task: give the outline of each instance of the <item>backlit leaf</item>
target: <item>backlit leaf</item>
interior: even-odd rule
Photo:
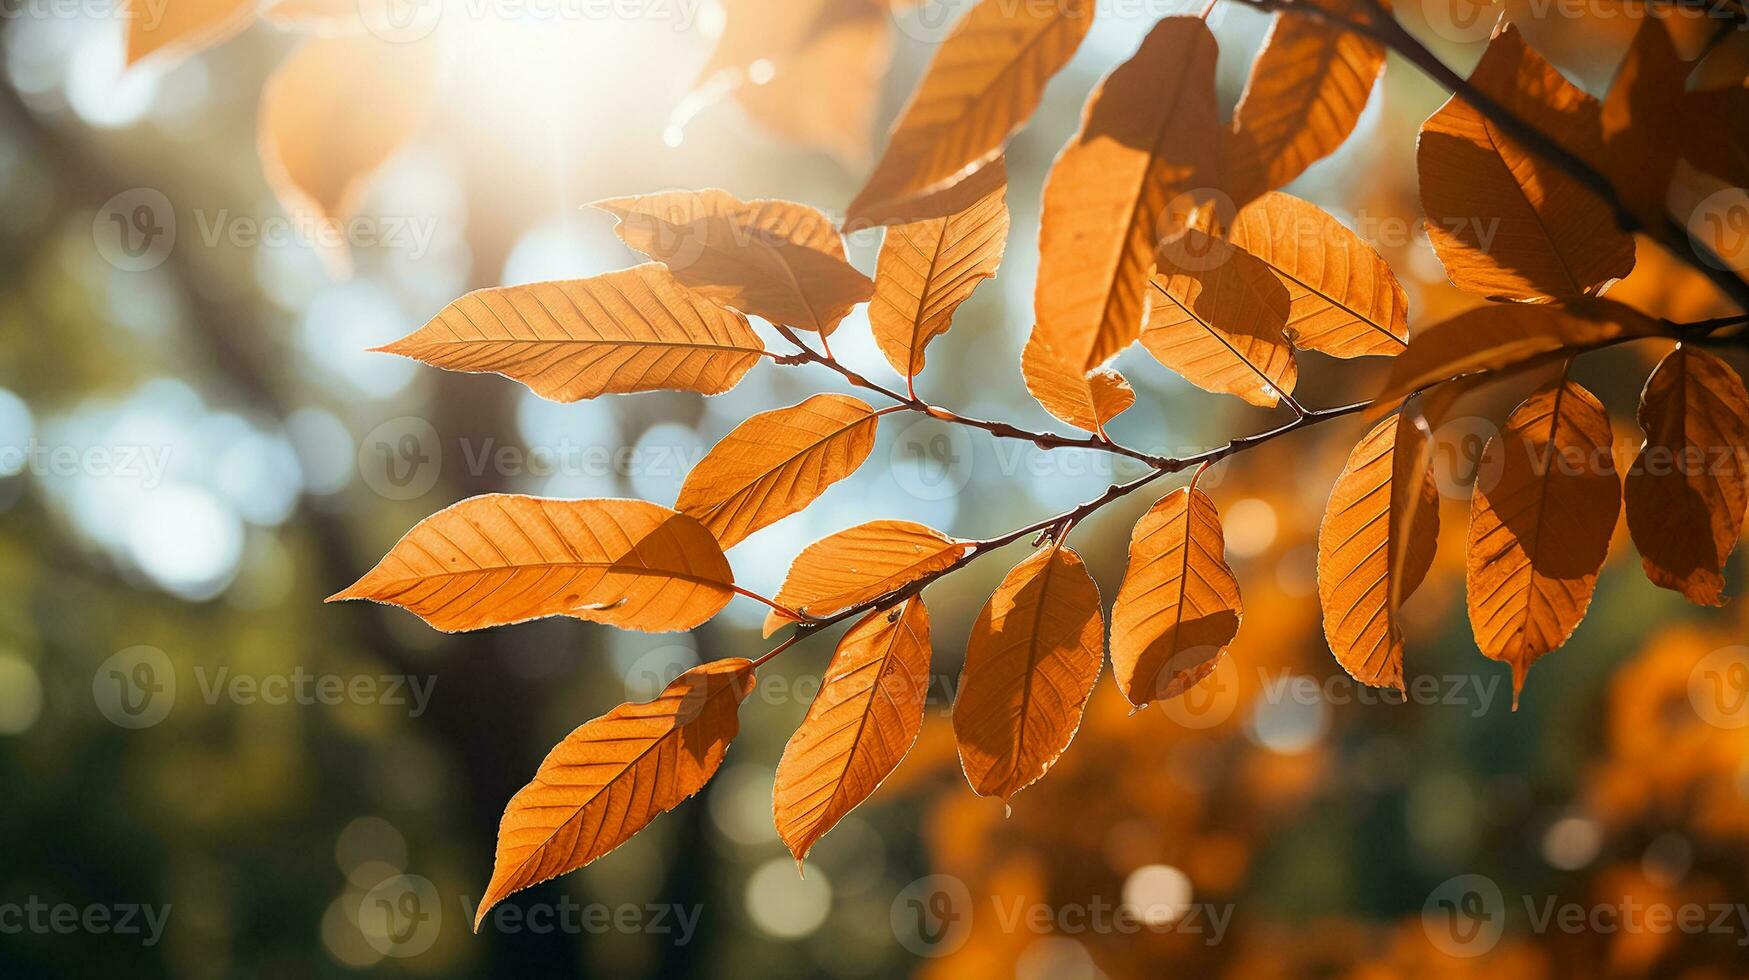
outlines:
[[[913,597],[893,609],[875,610],[859,621],[840,641],[805,719],[789,741],[777,768],[774,789],[774,816],[779,834],[799,863],[814,843],[877,789],[913,745],[921,729],[928,691],[931,648],[929,618],[920,597]]]
[[[652,821],[702,789],[716,771],[738,729],[738,707],[755,686],[752,664],[746,659],[726,659],[703,664],[678,676],[655,700],[641,704],[624,704],[570,732],[544,759],[532,781],[512,797],[501,819],[492,877],[476,913],[476,931],[490,909],[512,893],[586,865],[624,843]]]
[[[1679,347],[1661,362],[1646,383],[1638,416],[1647,441],[1627,474],[1625,489],[1627,522],[1649,578],[1662,587],[1679,591],[1699,605],[1724,605],[1722,569],[1741,536],[1749,492],[1749,395],[1736,371],[1715,356],[1692,347]]]
[[[715,539],[693,518],[645,501],[621,499],[560,500],[491,493],[461,501],[419,522],[360,580],[328,600],[365,599],[406,607],[437,629],[454,632],[565,614],[628,629],[662,632],[692,629],[714,616],[732,597],[733,574]]]
[[[1091,432],[1103,433],[1105,424],[1135,404],[1135,393],[1125,378],[1113,368],[1103,367],[1084,372],[1072,367],[1054,352],[1035,331],[1024,348],[1022,355],[1022,374],[1029,393],[1052,415],[1067,423]]]
[[[709,302],[678,283],[660,263],[648,263],[634,268],[585,279],[476,290],[448,305],[418,331],[378,350],[414,358],[448,370],[500,373],[555,401],[574,401],[603,394],[675,389],[716,395],[731,389],[759,360],[764,346],[743,315]]]
[[[1136,706],[1179,696],[1210,673],[1238,630],[1242,614],[1239,585],[1224,557],[1224,539],[1219,514],[1212,499],[1200,490],[1183,487],[1162,498],[1136,523],[1130,542],[1128,567],[1113,608],[1111,650],[1113,670],[1123,695]]]
[[[1598,163],[1624,201],[1647,228],[1659,229],[1665,221],[1669,188],[1680,157],[1686,128],[1682,112],[1674,110],[1692,66],[1679,57],[1661,18],[1648,17],[1643,20],[1600,108],[1600,123],[1604,152]]]
[[[257,4],[251,0],[122,0],[127,32],[126,65],[131,66],[152,55],[163,51],[168,56],[184,56],[220,43],[244,29],[254,18]]]
[[[949,537],[929,527],[909,521],[883,520],[858,525],[825,537],[804,549],[792,564],[775,600],[787,608],[812,617],[824,617],[882,596],[954,564],[970,549],[969,543]],[[789,620],[773,610],[766,623],[767,637]]]
[[[862,400],[842,394],[818,394],[795,406],[755,414],[726,435],[687,475],[675,508],[700,520],[726,549],[756,531],[803,509],[830,486],[854,472],[872,451],[879,416]]]
[[[1163,243],[1157,257],[1158,268],[1150,282],[1153,301],[1141,334],[1142,343],[1160,362],[1204,390],[1237,395],[1255,406],[1273,407],[1281,393],[1291,394],[1297,381],[1297,367],[1291,346],[1283,333],[1291,308],[1288,292],[1267,265],[1245,251],[1190,227],[1177,239]]]
[[[1011,570],[984,607],[972,629],[952,718],[962,764],[973,790],[981,796],[996,796],[1006,801],[1042,776],[1066,749],[1080,723],[1087,700],[1098,677],[1104,654],[1104,624],[1097,586],[1076,552],[1055,543],[1036,552]]]

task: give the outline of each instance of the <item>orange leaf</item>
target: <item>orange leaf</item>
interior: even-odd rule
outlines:
[[[1689,92],[1682,97],[1681,107],[1683,140],[1682,149],[1683,157],[1696,168],[1738,188],[1749,187],[1749,87],[1738,86]]]
[[[952,718],[962,764],[973,791],[982,796],[998,796],[1005,801],[1043,775],[1066,749],[1079,726],[1086,703],[1099,674],[1104,650],[1104,625],[1097,586],[1074,551],[1054,543],[1015,566],[998,587],[973,626]]]
[[[1490,298],[1533,301],[1579,297],[1627,275],[1634,265],[1634,240],[1617,226],[1612,208],[1561,169],[1515,143],[1468,103],[1455,96],[1422,125],[1417,157],[1422,199],[1430,240],[1455,286]],[[1572,85],[1525,44],[1518,30],[1508,27],[1495,36],[1469,81],[1582,159],[1598,160],[1603,154],[1598,102]]]
[[[1701,350],[1680,346],[1662,361],[1647,381],[1638,416],[1647,441],[1627,474],[1625,489],[1627,522],[1647,575],[1658,586],[1679,591],[1699,605],[1724,605],[1722,569],[1740,538],[1749,497],[1749,396],[1740,377],[1725,362]]]
[[[158,52],[179,58],[221,43],[246,28],[254,18],[256,3],[249,0],[123,0],[127,34],[126,65],[130,67]]]
[[[1084,373],[1070,366],[1035,331],[1022,352],[1022,372],[1028,392],[1052,415],[1067,423],[1091,432],[1103,433],[1105,424],[1135,404],[1135,393],[1123,376],[1113,368],[1099,368]]]
[[[1473,632],[1483,653],[1513,667],[1515,708],[1527,670],[1539,657],[1563,645],[1585,617],[1621,506],[1622,489],[1612,456],[1612,438],[1607,412],[1591,393],[1573,381],[1563,381],[1532,396],[1514,410],[1501,434],[1490,440],[1484,452],[1484,469],[1472,502],[1467,553],[1468,610]]]
[[[499,373],[550,399],[569,402],[605,394],[674,389],[717,395],[732,388],[758,361],[765,348],[743,315],[713,304],[684,287],[659,263],[648,264],[587,279],[477,290],[450,304],[417,332],[376,350],[407,356],[448,370]]]
[[[1121,692],[1136,707],[1179,696],[1211,673],[1239,629],[1242,613],[1239,585],[1225,559],[1221,518],[1212,499],[1199,489],[1181,488],[1160,499],[1136,524],[1130,542],[1128,567],[1112,612],[1111,662]]]
[[[778,833],[799,863],[813,845],[853,809],[870,796],[910,750],[921,730],[929,682],[930,654],[930,621],[921,599],[914,596],[896,608],[870,612],[844,635],[827,669],[821,687],[804,720],[786,746],[775,775],[774,815]]]
[[[943,218],[891,226],[886,232],[879,258],[873,296],[868,313],[875,340],[893,368],[906,377],[915,377],[924,367],[926,344],[949,328],[955,311],[985,279],[994,277],[1003,256],[1010,219],[1005,201],[1006,185],[998,185],[965,209]]]
[[[910,521],[884,520],[858,525],[814,542],[802,551],[791,566],[775,602],[808,616],[824,617],[877,598],[948,567],[965,555],[971,545]],[[790,620],[775,611],[766,620],[766,636]]]
[[[1165,224],[1176,196],[1213,187],[1220,124],[1215,98],[1216,39],[1197,17],[1167,17],[1154,27],[1133,57],[1110,73],[1088,99],[1079,133],[1059,155],[1046,182],[1040,224],[1040,256],[1035,295],[1036,330],[1070,367],[1083,372],[1103,364],[1136,339],[1146,313],[1149,277]]]
[[[872,450],[879,417],[865,402],[845,394],[820,394],[794,406],[756,414],[732,430],[688,474],[675,508],[696,518],[712,531],[725,549],[754,532],[805,508],[831,485],[854,473]]]
[[[570,732],[543,760],[533,780],[511,798],[500,823],[493,875],[476,913],[475,930],[491,908],[514,892],[584,866],[624,843],[657,817],[698,792],[715,773],[738,730],[738,707],[755,685],[751,661],[736,658],[705,663],[678,676],[655,700],[642,704],[624,704]]]
[[[1327,24],[1310,15],[1278,14],[1254,63],[1236,110],[1230,137],[1222,142],[1221,179],[1227,191],[1240,206],[1262,194],[1287,185],[1313,163],[1337,149],[1352,132],[1385,65],[1384,48],[1360,34]]]
[[[490,493],[464,500],[418,522],[365,577],[327,600],[368,599],[406,608],[446,633],[563,614],[628,629],[659,632],[689,630],[712,618],[731,599],[733,576],[718,544],[695,519],[641,500],[613,499],[559,500]]]
[[[783,326],[829,334],[854,306],[869,299],[873,284],[846,261],[842,240],[827,215],[805,205],[779,200],[740,201],[724,191],[711,189],[697,192],[681,191],[600,201],[590,205],[618,217],[617,234],[631,248],[668,266],[679,281],[714,301]]]
[[[1438,538],[1438,487],[1433,478],[1429,440],[1408,416],[1401,415],[1379,422],[1358,442],[1334,486],[1318,536],[1318,581],[1325,636],[1336,659],[1351,676],[1365,684],[1402,690],[1403,638],[1398,616],[1399,604],[1416,590],[1431,566]]]
[[[1563,306],[1503,305],[1480,307],[1416,332],[1404,352],[1392,362],[1390,375],[1376,402],[1389,405],[1415,391],[1442,380],[1476,372],[1503,372],[1535,362],[1557,359],[1623,339],[1658,336],[1666,332],[1661,324],[1622,304],[1600,299],[1579,301]]]
[[[1668,194],[1688,127],[1677,105],[1692,66],[1680,58],[1661,19],[1649,17],[1642,21],[1629,52],[1618,70],[1599,112],[1604,152],[1596,162],[1645,227],[1659,230],[1666,220]]]
[[[1095,3],[1091,0],[1016,5],[1009,0],[981,0],[960,22],[940,48],[892,130],[886,149],[869,180],[848,209],[849,222],[861,225],[906,200],[938,192],[962,180],[998,156],[1007,140],[1036,109],[1048,80],[1069,60],[1092,24]]]
[[[1162,244],[1157,259],[1158,269],[1151,281],[1153,302],[1141,334],[1142,343],[1157,360],[1205,390],[1236,395],[1259,407],[1274,407],[1282,393],[1291,394],[1297,380],[1297,368],[1291,346],[1282,332],[1291,309],[1289,294],[1267,265],[1241,249],[1190,227],[1177,239]]]
[[[1404,348],[1407,336],[1407,294],[1381,256],[1368,244],[1315,205],[1283,193],[1270,192],[1238,212],[1229,241],[1264,262],[1287,289],[1290,304],[1285,333],[1294,346],[1344,358],[1372,355],[1394,355]]]

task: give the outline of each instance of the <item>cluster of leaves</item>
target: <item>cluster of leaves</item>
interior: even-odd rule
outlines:
[[[722,760],[759,664],[825,627],[853,620],[776,772],[776,826],[797,859],[896,768],[920,730],[931,645],[924,587],[985,553],[1032,536],[1036,549],[1008,573],[972,627],[953,723],[961,763],[974,792],[1006,800],[1047,773],[1072,740],[1109,649],[1099,588],[1066,539],[1081,517],[1152,482],[1326,420],[1367,410],[1372,420],[1334,487],[1318,539],[1319,595],[1334,657],[1364,683],[1401,688],[1404,641],[1397,611],[1433,564],[1438,518],[1430,433],[1475,384],[1550,363],[1564,368],[1514,410],[1488,448],[1501,472],[1473,494],[1468,549],[1469,616],[1482,653],[1511,665],[1515,680],[1570,636],[1585,613],[1625,495],[1605,409],[1564,370],[1577,353],[1636,339],[1683,340],[1651,374],[1641,408],[1647,446],[1626,477],[1627,520],[1652,581],[1713,604],[1749,498],[1749,395],[1727,364],[1693,345],[1722,325],[1666,324],[1598,295],[1634,265],[1635,241],[1617,219],[1646,200],[1639,166],[1630,191],[1599,193],[1587,163],[1650,158],[1705,167],[1710,153],[1657,142],[1639,120],[1686,96],[1663,25],[1648,20],[1622,80],[1601,105],[1569,84],[1508,26],[1498,31],[1466,88],[1424,123],[1418,163],[1435,249],[1455,284],[1496,302],[1409,335],[1406,295],[1379,254],[1316,207],[1277,190],[1349,136],[1385,63],[1373,6],[1333,24],[1328,3],[1278,16],[1231,121],[1215,105],[1216,40],[1200,17],[1166,17],[1098,87],[1044,187],[1034,329],[1019,365],[1027,389],[1054,416],[1091,434],[1072,438],[968,418],[920,400],[914,389],[928,346],[1002,257],[1007,227],[1002,151],[1091,26],[1092,0],[1019,5],[987,0],[970,9],[936,54],[845,223],[887,228],[873,281],[847,262],[838,225],[811,206],[705,190],[600,201],[623,241],[653,262],[589,279],[477,290],[386,350],[452,370],[498,372],[558,401],[657,389],[723,393],[760,361],[823,364],[891,405],[830,393],[752,416],[729,433],[689,474],[673,509],[637,500],[551,500],[499,494],[465,500],[420,522],[363,578],[334,597],[399,604],[441,630],[470,630],[555,614],[647,632],[697,628],[741,593],[773,607],[766,631],[792,630],[765,658],[715,660],[677,677],[654,702],[624,705],[572,731],[508,805],[481,914],[512,892],[594,861],[705,785]],[[882,416],[909,411],[1039,444],[1102,449],[1149,462],[1150,472],[1074,509],[988,540],[961,540],[910,522],[875,520],[811,544],[769,600],[737,587],[724,549],[803,509],[867,460]],[[1218,506],[1193,477],[1138,521],[1111,616],[1109,654],[1120,690],[1133,705],[1179,696],[1211,673],[1241,626],[1240,588],[1225,560]],[[1293,412],[1286,425],[1187,458],[1153,457],[1114,443],[1103,430],[1136,396],[1108,362],[1135,342],[1198,387]],[[1295,401],[1299,351],[1395,358],[1386,387],[1372,400],[1310,412]],[[881,353],[907,384],[903,393],[862,377],[831,357],[829,335],[863,302]],[[795,351],[769,352],[748,317],[765,320]],[[1527,130],[1586,166],[1526,144]],[[1701,456],[1704,468],[1645,465]]]

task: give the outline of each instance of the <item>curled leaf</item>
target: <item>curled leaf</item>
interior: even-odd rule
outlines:
[[[801,552],[791,566],[775,600],[779,604],[808,616],[823,617],[880,597],[948,567],[965,555],[971,545],[910,521],[884,520],[858,525],[816,541]],[[767,637],[789,620],[774,610],[765,623]]]
[[[1029,339],[1022,353],[1022,373],[1028,391],[1047,411],[1062,421],[1091,432],[1103,433],[1105,424],[1135,404],[1135,393],[1125,378],[1113,368],[1103,367],[1083,372],[1072,367],[1052,349],[1036,331]]]
[[[1269,267],[1245,251],[1193,228],[1186,228],[1179,237],[1162,244],[1152,284],[1152,305],[1140,337],[1144,346],[1159,361],[1205,391],[1233,394],[1258,407],[1274,407],[1282,394],[1291,394],[1297,381],[1297,367],[1291,347],[1283,332],[1291,307],[1288,293]]]

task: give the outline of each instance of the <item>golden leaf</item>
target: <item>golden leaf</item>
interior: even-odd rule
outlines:
[[[1283,193],[1271,191],[1239,212],[1228,240],[1265,263],[1286,288],[1290,304],[1285,333],[1294,346],[1344,358],[1396,354],[1404,348],[1408,336],[1406,291],[1376,250],[1315,205]]]
[[[962,180],[998,156],[1009,137],[1035,112],[1047,82],[1071,57],[1092,24],[1094,0],[1070,0],[1041,4],[1015,4],[1008,0],[981,0],[958,24],[939,49],[913,95],[895,123],[886,148],[871,177],[847,210],[850,223],[861,225],[906,200],[938,192]]]
[[[828,536],[808,546],[796,557],[774,601],[807,616],[824,617],[872,600],[950,566],[966,554],[971,544],[949,537],[929,527],[909,521],[883,520],[858,525]],[[766,620],[766,637],[791,620],[774,610]]]
[[[1239,629],[1242,613],[1239,585],[1225,559],[1221,518],[1212,499],[1199,489],[1181,488],[1160,499],[1135,525],[1129,547],[1129,563],[1112,612],[1111,658],[1115,677],[1124,696],[1136,707],[1179,696],[1210,673]]]
[[[1701,350],[1681,346],[1669,354],[1652,373],[1643,392],[1639,416],[1647,441],[1627,474],[1625,489],[1627,523],[1649,578],[1659,586],[1681,592],[1698,605],[1724,605],[1722,569],[1740,538],[1749,497],[1749,396],[1740,377],[1723,360]]]
[[[803,509],[833,484],[855,472],[872,450],[879,417],[866,403],[849,395],[820,393],[795,406],[759,413],[734,428],[688,473],[675,508],[700,520],[726,549],[754,532]]]
[[[1142,343],[1160,362],[1204,390],[1237,395],[1252,405],[1273,407],[1281,394],[1291,394],[1297,381],[1297,367],[1291,346],[1282,332],[1292,307],[1288,293],[1267,265],[1243,250],[1189,227],[1177,239],[1162,244],[1157,259],[1158,269],[1151,280],[1153,302],[1141,334]]]
[[[163,51],[167,57],[182,57],[221,43],[246,28],[255,17],[256,3],[245,0],[123,0],[123,13],[127,28],[126,65],[130,67],[149,56]]]
[[[600,201],[590,205],[618,217],[617,234],[631,248],[666,265],[679,281],[711,300],[780,325],[829,334],[854,306],[869,299],[873,283],[847,262],[841,237],[825,214],[805,205],[772,199],[743,202],[718,189],[695,192],[681,191]]]
[[[648,264],[587,279],[476,290],[451,303],[415,333],[376,350],[402,355],[450,370],[497,373],[523,383],[542,397],[567,402],[606,394],[677,388],[712,395],[730,390],[757,363],[765,348],[743,315],[709,302],[678,283],[660,263]]]
[[[1526,300],[1568,299],[1592,293],[1633,270],[1634,239],[1618,227],[1611,207],[1560,168],[1513,141],[1473,107],[1456,95],[1422,125],[1417,157],[1422,199],[1430,240],[1454,285],[1495,299]],[[1603,154],[1599,104],[1570,83],[1526,45],[1516,29],[1508,27],[1495,36],[1469,81],[1581,159],[1598,160]]]
[[[1167,17],[1153,28],[1133,57],[1110,73],[1088,99],[1079,132],[1059,155],[1046,182],[1040,221],[1040,259],[1035,287],[1035,330],[1071,368],[1084,372],[1106,362],[1136,339],[1146,313],[1149,277],[1174,198],[1213,187],[1220,124],[1215,97],[1216,39],[1197,17]]]
[[[738,730],[738,707],[755,685],[752,662],[738,658],[710,662],[687,671],[670,683],[656,699],[642,704],[624,704],[570,732],[543,760],[533,780],[511,798],[501,820],[492,877],[476,913],[475,930],[492,907],[514,892],[584,866],[624,843],[660,815],[698,792],[715,773]]]
[[[820,688],[803,721],[786,746],[776,771],[773,799],[775,820],[779,835],[799,863],[812,846],[854,808],[871,795],[906,755],[921,731],[929,683],[930,655],[930,621],[921,599],[913,596],[896,608],[870,612],[843,636],[828,666]]]
[[[1036,552],[1011,570],[984,607],[972,629],[952,717],[962,765],[973,790],[981,796],[997,796],[1006,801],[1044,775],[1072,740],[1100,670],[1104,654],[1104,624],[1097,586],[1076,552],[1055,543]]]
[[[1484,449],[1484,469],[1472,501],[1467,552],[1468,610],[1473,632],[1483,654],[1512,665],[1515,707],[1527,671],[1538,658],[1564,644],[1582,620],[1589,605],[1621,506],[1622,488],[1614,466],[1610,425],[1606,410],[1589,391],[1568,379],[1533,395],[1512,412],[1504,429]]]
[[[963,210],[946,217],[896,225],[887,229],[879,258],[873,296],[868,313],[875,341],[894,369],[907,378],[916,376],[924,366],[926,344],[949,328],[955,311],[985,279],[994,277],[1003,257],[1009,224],[1004,185],[999,185]]]
[[[489,494],[463,500],[418,522],[362,579],[327,600],[366,599],[407,608],[436,628],[450,633],[563,614],[628,629],[659,632],[689,630],[712,618],[732,597],[733,574],[716,541],[695,519],[642,500],[614,499],[557,500],[505,494]]]
[[[1333,488],[1318,537],[1318,582],[1325,636],[1336,659],[1351,676],[1365,684],[1402,690],[1403,638],[1398,616],[1399,604],[1417,589],[1431,566],[1437,544],[1439,491],[1433,477],[1429,439],[1405,414],[1378,422],[1357,444]]]
[[[1125,378],[1113,368],[1105,367],[1083,372],[1072,367],[1052,350],[1035,330],[1023,350],[1021,367],[1028,392],[1052,415],[1069,424],[1096,433],[1103,433],[1105,424],[1135,404],[1135,393]]]
[[[1682,96],[1682,156],[1696,168],[1738,188],[1749,187],[1749,87],[1738,86],[1689,92]]]
[[[1221,177],[1224,188],[1239,207],[1264,193],[1287,185],[1314,163],[1337,149],[1351,134],[1385,65],[1384,48],[1361,34],[1328,24],[1312,16],[1278,14],[1250,71],[1246,87],[1235,110],[1231,136],[1222,142]]]
[[[1657,18],[1644,18],[1600,108],[1600,129],[1604,153],[1595,163],[1608,175],[1619,196],[1647,229],[1661,229],[1666,221],[1668,192],[1680,157],[1687,127],[1682,113],[1674,110],[1692,66],[1678,55],[1664,24]]]

